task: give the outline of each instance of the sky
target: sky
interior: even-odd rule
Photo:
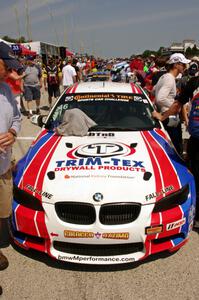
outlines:
[[[30,37],[35,41],[40,41],[67,46],[71,50],[78,52],[85,52],[103,57],[128,57],[132,55],[142,53],[145,49],[154,50],[158,50],[161,46],[165,47],[169,47],[172,42],[181,42],[185,39],[194,39],[199,45],[199,0],[152,0],[148,1],[130,0],[16,0],[0,0],[0,38],[6,35],[15,38],[21,36]],[[27,29],[27,15],[29,15],[29,32]]]

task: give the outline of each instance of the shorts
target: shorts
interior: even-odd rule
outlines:
[[[39,100],[40,100],[41,97],[40,86],[24,86],[24,97],[26,101]]]
[[[11,215],[12,207],[13,189],[13,185],[12,174],[11,170],[8,170],[5,174],[1,175],[0,176],[0,218],[7,218]]]
[[[59,85],[55,84],[56,85],[48,85],[48,95],[51,97],[55,96],[54,97],[56,98],[60,96],[60,92]]]

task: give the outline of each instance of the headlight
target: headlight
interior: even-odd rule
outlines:
[[[18,187],[14,185],[13,192],[14,200],[18,203],[28,208],[38,211],[44,211],[40,200],[39,200],[35,197],[31,195],[23,190],[19,189]]]
[[[178,191],[171,194],[166,197],[163,198],[156,203],[154,207],[153,212],[161,212],[166,210],[171,209],[179,205],[182,205],[187,199],[189,192],[189,186],[188,184],[182,188]]]

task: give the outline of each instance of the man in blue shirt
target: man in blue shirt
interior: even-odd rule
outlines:
[[[21,123],[21,118],[20,113],[17,107],[17,103],[13,95],[9,86],[5,82],[6,78],[13,69],[18,69],[20,65],[13,55],[11,48],[7,45],[1,41],[0,46],[0,107],[1,105],[0,114],[0,248],[5,247],[9,245],[9,236],[8,221],[11,214],[12,192],[12,183],[11,164],[12,146],[20,129]],[[0,250],[0,271],[8,267],[8,260]],[[0,286],[0,293],[2,293],[2,289]]]

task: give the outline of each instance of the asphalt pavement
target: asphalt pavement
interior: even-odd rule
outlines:
[[[199,234],[196,232],[191,232],[189,242],[177,252],[173,254],[160,254],[150,258],[141,263],[136,263],[129,265],[96,267],[64,263],[55,261],[44,254],[33,251],[27,251],[11,246],[3,251],[8,258],[10,264],[8,269],[0,272],[0,284],[3,288],[3,294],[0,299],[13,300],[33,299],[38,300],[42,299],[51,300],[61,299],[78,300],[100,300],[104,299],[111,300],[146,300],[150,299],[175,300],[198,300],[199,275]],[[32,138],[36,136],[40,129],[23,116],[21,133],[14,147],[14,154],[17,160],[24,155],[31,143]],[[42,102],[44,109],[47,104],[45,92],[43,93]],[[41,111],[45,114],[47,110]]]

